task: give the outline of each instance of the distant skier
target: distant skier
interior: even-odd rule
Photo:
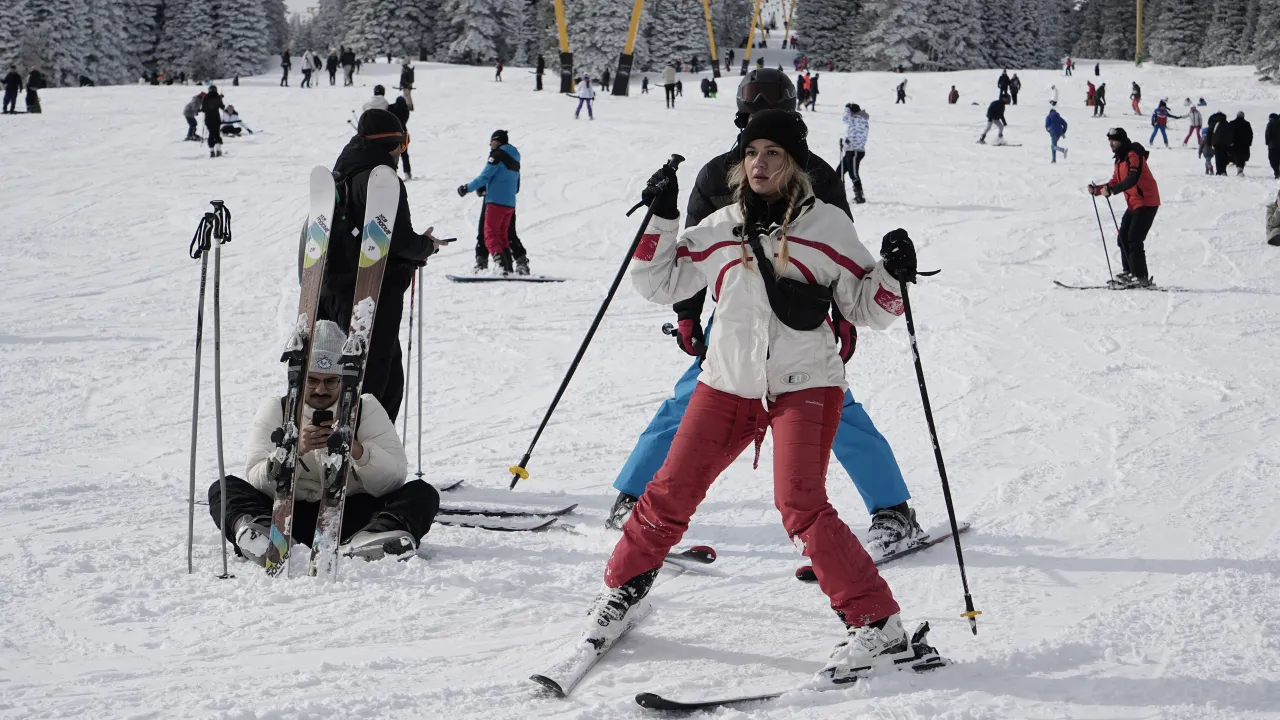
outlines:
[[[204,117],[204,121],[208,146],[210,150],[210,157],[220,157],[222,153],[222,140],[220,131],[221,125],[221,112],[224,106],[223,97],[219,94],[216,86],[210,85],[205,94],[201,107]]]
[[[1264,134],[1264,140],[1268,150],[1268,160],[1276,179],[1280,179],[1280,114],[1275,113],[1271,113]]]
[[[1007,70],[1003,70],[997,81],[998,90],[1000,97],[1006,97],[1010,95],[1010,90],[1011,80],[1008,74]]]
[[[1051,107],[1055,107],[1058,103],[1059,97],[1059,92],[1056,85],[1051,85],[1049,95],[1049,103]]]
[[[389,110],[389,102],[386,98],[385,93],[385,87],[379,84],[374,87],[372,96],[362,107],[362,113],[373,109],[384,110]]]
[[[1237,176],[1243,176],[1245,167],[1251,156],[1251,147],[1254,137],[1251,125],[1245,118],[1244,111],[1239,111],[1235,120],[1231,121],[1231,155],[1232,163],[1237,167]]]
[[[16,113],[16,106],[18,93],[22,91],[24,84],[21,75],[17,72],[16,65],[11,64],[8,71],[3,80],[4,89],[3,102],[3,114],[12,114]]]
[[[351,444],[352,466],[342,518],[341,552],[369,560],[415,551],[432,524],[440,502],[435,487],[420,479],[406,481],[407,465],[405,451],[391,417],[372,394],[363,394],[359,400],[358,422]],[[346,336],[336,323],[319,319],[315,324],[298,444],[291,532],[292,542],[309,546],[313,541],[322,492],[327,442],[335,424],[332,415],[340,400],[342,351]],[[217,480],[208,489],[209,509],[215,526],[220,523],[225,502],[226,527],[220,529],[238,555],[264,567],[268,548],[276,486],[270,471],[276,447],[274,438],[284,425],[284,399],[274,395],[261,401],[245,442],[245,478],[227,474],[225,499]],[[326,411],[330,418],[315,420],[318,411]]]
[[[681,79],[677,79],[675,84],[676,96],[681,98],[683,95],[683,85]]]
[[[1171,113],[1165,100],[1161,100],[1157,108],[1153,113],[1151,120],[1153,128],[1148,144],[1153,146],[1157,133],[1161,136],[1167,149],[1169,147],[1167,133],[1167,124],[1169,118],[1179,119],[1183,116],[1178,116]]]
[[[340,60],[344,74],[344,86],[354,86],[354,75],[356,63],[356,59],[354,51],[350,48],[346,48],[341,52]]]
[[[302,73],[303,79],[299,86],[301,88],[305,88],[312,87],[311,82],[312,75],[314,71],[313,60],[313,56],[310,50],[306,50],[302,56],[300,69]]]
[[[1095,76],[1100,76],[1100,63],[1095,63]]]
[[[408,147],[409,137],[399,120],[389,111],[374,109],[361,114],[357,126],[357,134],[350,139],[334,164],[333,173],[342,205],[336,211],[318,313],[319,318],[332,320],[347,329],[351,320],[358,266],[360,237],[351,232],[361,226],[366,211],[368,177],[376,166],[386,166],[394,170],[402,153]],[[402,181],[397,177],[399,188],[398,208],[391,235],[386,268],[377,302],[377,310],[364,373],[363,391],[377,398],[393,422],[398,414],[404,390],[403,366],[399,335],[405,295],[416,271],[439,248],[430,228],[423,234],[414,232],[407,192]]]
[[[1006,143],[1003,137],[1003,129],[1007,125],[1004,113],[1007,100],[1003,96],[989,104],[986,114],[987,124],[982,134],[977,142],[980,144],[986,144],[986,138],[990,130],[994,127],[998,134],[994,145],[1005,145]]]
[[[1131,94],[1131,102],[1132,108],[1135,114],[1139,115],[1143,114],[1140,108],[1141,96],[1141,89],[1136,81],[1132,83]]]
[[[954,85],[952,85],[949,93],[947,98],[948,104],[956,104],[960,98],[960,94]]]
[[[810,111],[816,111],[816,104],[819,91],[819,81],[820,73],[815,73],[809,81],[809,91],[807,103],[807,106]]]
[[[25,98],[26,112],[39,115],[42,111],[38,91],[47,87],[47,81],[37,67],[33,66],[30,71],[26,82],[26,93]]]
[[[583,75],[582,84],[578,87],[576,95],[579,101],[574,113],[574,120],[578,119],[584,104],[587,109],[590,121],[594,119],[592,106],[595,95],[595,91],[591,85],[591,81],[589,76]]]
[[[407,55],[402,58],[400,77],[400,89],[410,111],[414,109],[412,94],[413,87],[415,79],[415,73],[411,58]]]
[[[610,71],[607,67],[603,72],[600,79],[600,87],[603,92],[608,93],[611,91],[611,76]]]
[[[1065,76],[1072,76],[1073,67],[1073,63],[1071,57],[1067,56],[1064,62],[1064,72]]]
[[[903,79],[896,89],[896,97],[895,104],[906,104],[907,96],[906,89],[907,83],[907,79]]]
[[[850,103],[845,106],[843,117],[845,128],[841,143],[842,155],[841,170],[849,175],[854,187],[854,202],[858,204],[866,203],[860,171],[860,163],[864,157],[869,133],[869,116],[857,103]]]
[[[1064,147],[1060,147],[1058,143],[1060,139],[1064,137],[1068,128],[1068,123],[1058,112],[1055,108],[1051,108],[1048,113],[1045,120],[1045,127],[1051,138],[1051,162],[1056,164],[1056,156],[1058,152],[1061,152],[1066,160],[1068,154],[1068,149]]]
[[[331,49],[326,61],[326,67],[329,77],[331,87],[336,84],[336,75],[339,65],[339,58],[336,52]]]
[[[1211,132],[1209,127],[1204,127],[1200,133],[1198,155],[1204,159],[1205,175],[1215,175],[1214,151],[1211,141]]]
[[[649,80],[647,74],[642,77],[641,94],[649,94]]]
[[[662,72],[662,79],[665,91],[666,108],[670,109],[674,108],[676,95],[675,86],[677,76],[675,68],[669,63],[664,68]]]
[[[1203,124],[1203,119],[1199,109],[1190,103],[1188,98],[1189,111],[1188,116],[1190,126],[1187,134],[1184,140],[1184,147],[1188,142],[1194,135],[1198,140]]]
[[[409,118],[412,108],[408,103],[407,98],[402,95],[395,100],[395,102],[390,105],[389,110],[400,122],[408,137],[408,124]],[[407,143],[400,153],[399,160],[403,168],[405,180],[412,180],[410,160]]]
[[[1105,116],[1106,100],[1106,83],[1101,83],[1097,88],[1094,97],[1094,116],[1099,117]]]
[[[490,151],[484,170],[469,183],[458,187],[457,192],[461,198],[470,192],[482,192],[484,197],[474,271],[478,274],[488,270],[489,256],[493,258],[503,276],[512,274],[530,275],[527,253],[516,232],[516,197],[520,187],[520,153],[510,142],[507,130],[498,129],[491,134]]]
[[[1086,106],[1096,106],[1096,93],[1097,89],[1092,81],[1087,81],[1086,102]],[[1095,108],[1094,115],[1098,114]]]
[[[535,72],[535,91],[543,91],[543,78],[546,68],[545,58],[540,54],[537,58]]]
[[[1008,88],[1013,106],[1018,104],[1018,95],[1022,87],[1022,83],[1016,72],[1010,80]]]
[[[498,82],[502,82],[502,73],[504,69],[503,61],[500,59],[496,61],[495,70],[495,75],[494,80]]]
[[[1128,206],[1121,220],[1117,241],[1121,253],[1123,270],[1113,281],[1119,287],[1145,287],[1151,284],[1145,254],[1144,243],[1160,205],[1159,189],[1148,165],[1148,153],[1141,145],[1131,142],[1123,128],[1114,128],[1108,132],[1107,136],[1115,157],[1115,164],[1112,179],[1104,184],[1089,184],[1088,189],[1091,194],[1109,197],[1124,192]]]
[[[197,123],[196,116],[202,112],[203,101],[206,95],[206,92],[201,92],[196,95],[184,106],[183,113],[188,125],[188,131],[185,140],[192,141],[198,141],[201,139],[197,134]]]
[[[288,77],[289,73],[292,68],[292,63],[290,50],[287,47],[281,54],[281,59],[282,77],[279,85],[282,87],[288,87]]]
[[[808,99],[808,89],[807,70],[798,74],[796,78],[795,85],[798,107],[804,107]]]

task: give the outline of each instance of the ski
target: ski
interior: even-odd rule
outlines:
[[[463,484],[464,480],[459,480],[440,486],[435,486],[438,492],[448,492],[453,490],[457,488]]]
[[[845,682],[819,681],[812,680],[805,684],[781,691],[706,699],[679,700],[665,697],[656,693],[645,692],[635,695],[635,702],[646,709],[671,712],[690,712],[728,707],[751,703],[766,702],[797,692],[806,691],[826,691],[846,688],[858,681],[856,677]],[[913,657],[895,660],[893,670],[899,671],[909,669],[918,672],[926,672],[946,665],[950,662],[940,657],[935,649],[927,644],[926,640],[929,629],[928,622],[919,625],[910,640],[914,653]],[[868,677],[875,677],[875,671]]]
[[[632,608],[628,614],[627,622],[615,638],[592,638],[584,636],[571,646],[566,654],[545,672],[531,676],[530,680],[548,690],[557,697],[562,698],[567,696],[603,656],[623,638],[652,611],[651,602],[646,598]]]
[[[465,276],[446,274],[447,279],[454,282],[463,283],[508,282],[545,283],[554,282],[564,282],[566,278],[562,278],[540,275],[517,275],[513,274],[504,276],[498,275],[469,275]]]
[[[894,553],[883,556],[875,561],[876,566],[881,567],[895,561],[914,554],[950,539],[952,535],[952,531],[948,530],[940,534],[929,533],[920,543]],[[806,565],[797,569],[795,575],[798,580],[809,583],[817,583],[817,577],[810,565]],[[962,534],[970,528],[970,523],[963,522],[958,525],[960,534]]]
[[[669,553],[664,559],[664,563],[687,571],[699,572],[702,567],[712,564],[717,558],[715,550],[709,546],[694,546],[684,551],[676,553]]]
[[[577,503],[562,508],[542,511],[530,510],[514,510],[494,508],[447,506],[441,506],[437,514],[456,516],[481,516],[495,518],[516,518],[520,517],[529,518],[561,517],[570,513],[577,508]]]
[[[305,396],[305,381],[310,360],[311,340],[327,255],[335,197],[335,187],[332,175],[326,168],[316,166],[310,174],[310,211],[302,263],[298,316],[280,361],[287,363],[288,388],[285,397],[283,424],[271,436],[276,446],[270,458],[268,471],[274,482],[275,494],[265,567],[269,575],[277,575],[286,569],[291,547],[291,527],[293,507],[293,488],[297,463],[297,446]]]
[[[435,524],[447,526],[469,528],[503,532],[529,532],[545,530],[556,524],[559,517],[541,518],[490,518],[482,516],[459,515],[453,516],[440,513],[434,519]]]
[[[1120,286],[1107,284],[1091,285],[1071,285],[1055,280],[1054,284],[1064,289],[1081,290],[1102,290],[1125,291],[1133,290],[1142,291],[1174,292],[1185,291],[1183,288],[1174,288],[1154,285],[1154,284],[1143,287],[1133,286]]]
[[[334,428],[328,442],[328,452],[324,460],[324,482],[308,570],[309,575],[336,579],[342,515],[345,502],[347,480],[352,463],[350,452],[355,435],[362,383],[383,275],[386,265],[399,199],[399,181],[392,167],[378,166],[370,173],[367,187],[365,216],[358,248],[358,265],[351,321],[341,360],[341,386]]]

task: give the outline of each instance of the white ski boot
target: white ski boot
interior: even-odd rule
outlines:
[[[598,648],[610,645],[625,632],[629,625],[636,608],[644,599],[651,588],[659,569],[655,569],[639,575],[617,588],[603,587],[590,606],[583,641]]]
[[[244,515],[237,520],[235,527],[235,544],[242,556],[260,566],[265,567],[266,556],[270,543],[269,539],[272,520],[269,516],[255,517]]]
[[[218,142],[215,146],[216,157],[222,157],[222,144]]]
[[[416,551],[418,547],[417,542],[401,520],[392,514],[383,512],[376,515],[365,528],[355,534],[340,550],[345,557],[361,557],[367,561],[380,560],[386,555],[399,555]]]
[[[825,667],[815,675],[814,682],[821,684],[846,684],[867,676],[876,669],[893,669],[896,665],[913,661],[917,655],[897,613],[876,623],[880,628],[870,625],[849,628],[846,638],[836,645],[830,655]]]
[[[915,518],[915,512],[904,502],[898,505],[876,511],[867,534],[867,548],[874,561],[909,549],[928,540],[929,535],[919,526]]]

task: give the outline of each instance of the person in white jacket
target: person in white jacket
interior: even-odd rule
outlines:
[[[674,108],[676,93],[676,89],[677,75],[675,67],[669,62],[664,68],[662,72],[662,79],[665,90],[666,107],[669,109]]]
[[[855,203],[861,204],[866,202],[860,172],[860,164],[865,155],[866,145],[869,134],[869,116],[857,103],[850,103],[845,106],[843,117],[845,132],[841,140],[841,146],[843,153],[841,171],[847,172],[854,186]]]
[[[904,312],[897,278],[915,279],[915,253],[906,231],[896,230],[885,237],[880,264],[861,243],[848,215],[814,197],[806,172],[808,131],[798,113],[766,109],[752,115],[739,139],[744,159],[730,170],[729,182],[737,200],[680,234],[675,173],[666,167],[651,179],[645,194],[654,216],[633,257],[631,275],[634,287],[646,300],[668,305],[708,287],[718,304],[702,373],[665,462],[625,523],[605,572],[604,587],[589,612],[586,642],[619,632],[648,591],[668,551],[679,541],[712,482],[745,450],[754,444],[757,463],[762,439],[770,429],[774,437],[774,498],[791,541],[810,559],[820,586],[849,630],[816,679],[820,682],[848,682],[876,665],[917,661],[918,655],[901,623],[898,604],[864,548],[831,506],[826,495],[826,471],[847,385],[837,342],[826,321],[830,311],[859,325],[885,329]]]
[[[374,86],[373,95],[362,107],[361,114],[372,109],[389,110],[390,104],[385,95],[385,87],[379,84]]]
[[[588,111],[589,119],[594,120],[592,105],[595,95],[595,91],[592,86],[590,76],[583,75],[582,82],[578,87],[576,97],[580,100],[574,113],[575,120],[579,118],[580,113],[584,105]]]
[[[426,535],[440,504],[435,488],[420,479],[406,482],[407,462],[403,446],[389,417],[375,397],[365,393],[361,398],[342,522],[343,554],[373,559],[416,550],[422,537]],[[345,335],[335,322],[320,319],[315,325],[298,448],[298,464],[295,478],[292,541],[309,546],[313,538],[322,491],[323,463],[340,392],[340,361]],[[253,421],[246,444],[245,478],[226,476],[226,527],[221,529],[236,548],[236,553],[262,566],[265,562],[276,488],[270,473],[270,457],[277,448],[273,436],[284,424],[284,401],[275,395],[263,400]],[[208,488],[209,506],[215,525],[220,522],[223,500],[217,480]]]

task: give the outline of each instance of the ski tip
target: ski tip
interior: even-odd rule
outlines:
[[[554,695],[559,698],[565,698],[566,694],[559,684],[555,681],[545,676],[536,674],[531,676],[529,679]]]
[[[642,707],[647,709],[662,710],[670,708],[670,703],[660,696],[654,693],[642,692],[635,695],[635,702]]]
[[[702,563],[709,564],[713,562],[718,558],[714,548],[709,546],[701,545],[692,547],[685,553],[690,557]]]
[[[811,566],[807,565],[801,567],[796,570],[795,575],[798,580],[808,583],[817,583],[816,573]]]

